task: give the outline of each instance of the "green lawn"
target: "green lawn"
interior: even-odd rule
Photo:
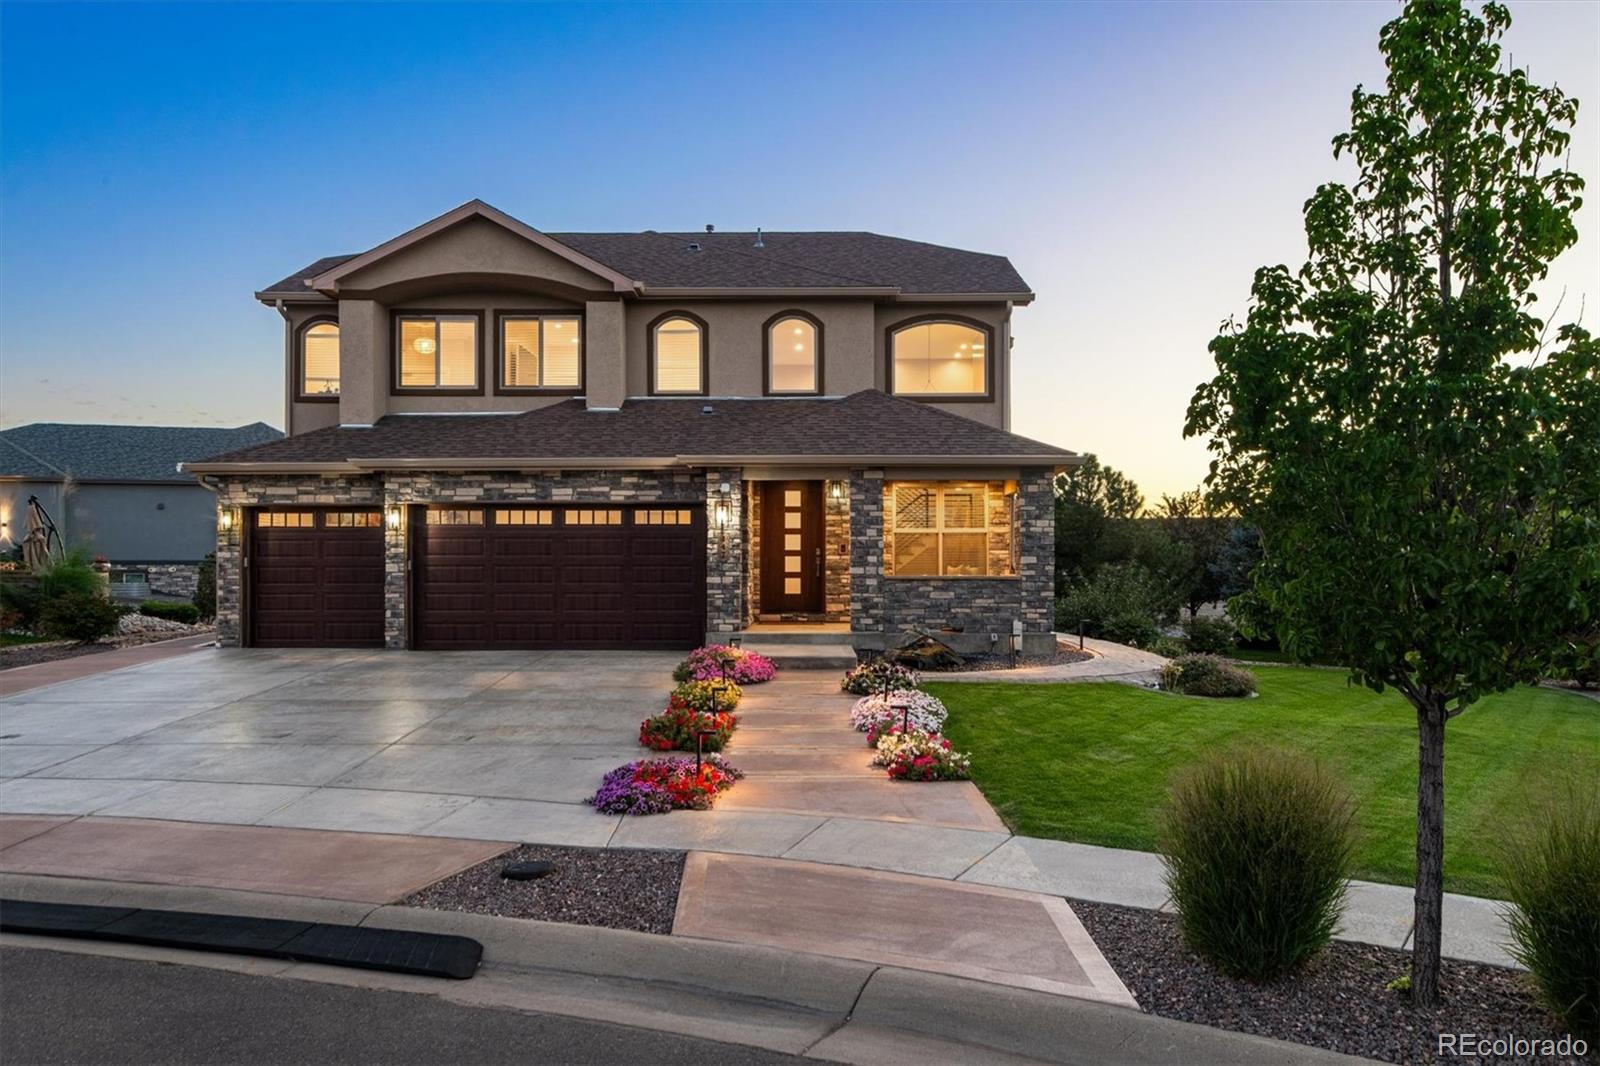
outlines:
[[[1238,741],[1266,742],[1313,753],[1340,770],[1360,804],[1357,877],[1403,884],[1412,882],[1417,748],[1414,714],[1400,696],[1349,686],[1343,672],[1284,666],[1257,668],[1261,697],[1247,700],[1211,700],[1156,692],[1118,684],[927,684],[951,710],[946,732],[958,748],[973,753],[973,778],[1010,827],[1018,834],[1154,851],[1157,813],[1171,772],[1201,752]],[[1446,877],[1449,890],[1491,896],[1500,895],[1494,851],[1501,832],[1541,793],[1569,771],[1600,781],[1600,702],[1557,690],[1522,688],[1484,700],[1448,724],[1446,751]]]

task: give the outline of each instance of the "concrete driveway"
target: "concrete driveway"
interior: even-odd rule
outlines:
[[[0,812],[111,816],[517,839],[538,835],[568,843],[605,845],[616,822],[581,805],[604,771],[642,754],[635,740],[638,721],[662,705],[676,655],[626,652],[511,652],[419,653],[216,649],[51,686],[0,699]]]

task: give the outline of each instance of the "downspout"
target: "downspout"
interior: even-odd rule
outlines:
[[[1012,373],[1011,369],[1012,347],[1011,323],[1014,304],[1012,300],[1006,300],[1006,313],[1002,326],[1001,336],[1002,368],[1002,384],[1001,388],[1002,402],[1001,410],[1002,416],[1002,429],[1009,432],[1011,428],[1012,391],[1011,386]]]
[[[294,397],[294,372],[293,329],[282,298],[278,298],[275,302],[275,307],[284,320],[284,328],[286,363],[285,378],[285,437],[292,436],[294,432],[292,420]]]

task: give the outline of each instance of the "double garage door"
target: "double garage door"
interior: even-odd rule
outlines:
[[[414,647],[445,650],[551,648],[687,648],[699,643],[704,633],[705,531],[702,506],[491,505],[412,508],[410,516],[410,641]],[[252,525],[252,642],[265,646],[380,646],[383,641],[383,530],[380,512],[307,511],[258,513]]]

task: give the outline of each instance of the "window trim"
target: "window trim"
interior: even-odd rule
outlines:
[[[763,396],[801,396],[824,395],[824,327],[820,318],[810,312],[797,308],[780,311],[768,318],[762,325],[762,336]],[[813,357],[814,361],[814,386],[808,390],[775,390],[772,386],[772,333],[778,323],[791,318],[806,320],[814,329]]]
[[[668,397],[703,397],[709,395],[709,328],[707,322],[699,316],[686,310],[670,310],[653,318],[646,327],[648,384],[648,395]],[[700,389],[694,392],[684,391],[660,392],[657,387],[657,332],[660,325],[673,318],[683,318],[695,323],[700,331]]]
[[[887,391],[889,395],[921,402],[936,403],[987,403],[994,401],[995,364],[998,358],[995,346],[995,327],[981,320],[957,314],[927,314],[897,321],[885,326],[885,367]],[[976,329],[985,336],[984,393],[921,393],[897,392],[894,383],[894,338],[897,333],[912,327],[939,323],[954,324]]]
[[[494,314],[494,359],[493,395],[512,395],[581,396],[585,391],[588,345],[586,316],[583,309],[537,308],[496,310]],[[568,318],[577,320],[581,342],[577,385],[573,386],[544,387],[540,386],[511,386],[504,384],[505,353],[504,325],[506,321],[523,320],[542,320],[546,318]],[[542,326],[540,334],[542,343]]]
[[[460,309],[405,308],[392,310],[390,318],[390,396],[485,396],[483,359],[484,349],[484,316],[482,310]],[[474,354],[475,386],[471,387],[404,386],[400,385],[400,359],[401,321],[408,319],[430,319],[454,318],[475,320],[475,350]]]
[[[324,324],[340,325],[337,315],[320,314],[304,320],[295,330],[294,349],[295,403],[339,403],[340,394],[308,394],[304,391],[305,381],[305,343],[310,329],[317,325]],[[342,394],[342,350],[341,348],[340,367],[340,386]],[[340,332],[340,340],[342,345],[342,326]]]

